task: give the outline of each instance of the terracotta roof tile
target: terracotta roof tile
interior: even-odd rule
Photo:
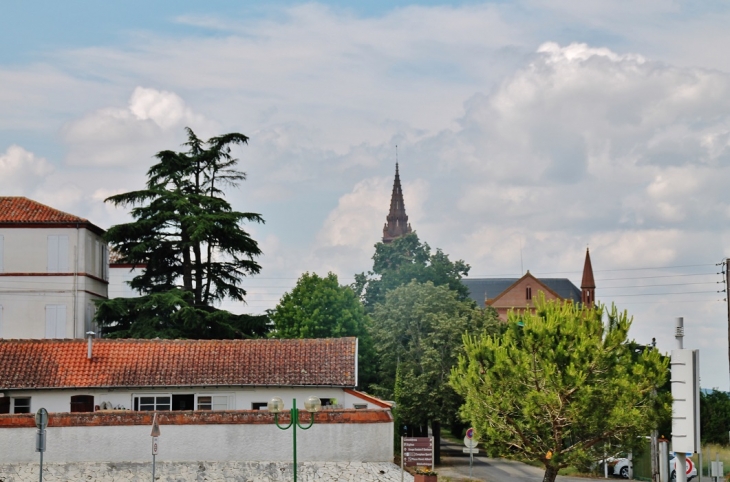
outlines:
[[[50,207],[24,197],[0,197],[0,223],[88,223],[88,220]]]
[[[209,386],[329,386],[352,387],[356,385],[356,338],[333,338],[329,339],[266,340],[93,340],[93,360],[87,360],[87,342],[83,340],[0,340],[0,389],[31,389],[54,388]]]

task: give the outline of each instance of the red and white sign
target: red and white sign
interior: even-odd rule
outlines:
[[[153,437],[152,440],[152,455],[157,455],[158,453],[158,437]]]
[[[466,438],[471,439],[474,437],[475,430],[473,429],[475,428],[469,428],[466,432]]]
[[[686,474],[689,475],[693,470],[693,463],[691,459],[690,458],[686,458],[686,467],[687,465]]]

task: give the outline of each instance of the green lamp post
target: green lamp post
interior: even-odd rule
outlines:
[[[299,410],[296,406],[296,399],[293,399],[292,406],[290,410],[290,423],[285,426],[281,426],[278,420],[278,416],[284,409],[284,403],[281,398],[275,397],[270,400],[267,405],[268,411],[274,414],[274,420],[277,427],[283,431],[293,427],[293,481],[297,482],[297,448],[296,435],[297,427],[303,430],[311,428],[314,423],[315,417],[315,413],[321,410],[321,401],[318,397],[312,396],[304,402],[304,409],[311,414],[309,424],[305,426],[301,425],[299,419]]]

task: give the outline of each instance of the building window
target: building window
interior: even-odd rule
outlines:
[[[24,413],[31,413],[31,397],[26,397],[22,398],[12,398],[13,406],[13,413],[17,414]]]
[[[268,406],[267,402],[253,402],[252,405],[252,410],[268,410]]]
[[[0,414],[9,414],[10,412],[10,398],[5,396],[4,397],[0,397]]]
[[[47,270],[51,273],[65,273],[69,272],[68,255],[68,236],[62,236],[52,235],[47,237]]]
[[[368,407],[369,406],[365,403],[356,403],[352,406],[356,409],[367,409]]]
[[[531,287],[526,287],[526,298],[527,300],[531,300],[532,298],[532,294]]]
[[[52,339],[56,338],[61,339],[65,338],[66,334],[66,305],[46,305],[46,329],[45,338]]]
[[[320,398],[321,403],[322,407],[328,406],[332,406],[337,404],[337,399],[331,398]]]
[[[75,395],[71,397],[70,408],[71,413],[75,413],[94,412],[94,396],[88,395]]]
[[[197,398],[197,410],[227,410],[229,407],[229,399],[228,395],[199,395]]]
[[[150,395],[148,396],[138,396],[134,397],[134,411],[169,411],[171,408],[171,395]]]

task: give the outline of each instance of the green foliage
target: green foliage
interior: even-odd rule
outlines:
[[[730,393],[714,390],[709,393],[701,393],[700,398],[700,406],[701,434],[703,443],[711,443],[724,445],[728,445],[728,434],[730,430]]]
[[[272,336],[279,338],[318,338],[356,336],[362,336],[365,332],[367,316],[361,302],[349,286],[340,286],[336,275],[330,272],[326,277],[321,277],[314,273],[303,273],[293,290],[284,294],[276,308],[269,313],[274,325]]]
[[[461,337],[466,333],[473,335],[487,330],[491,333],[497,333],[500,325],[493,310],[487,311],[475,308],[471,302],[459,300],[459,294],[444,285],[436,287],[431,281],[424,284],[412,281],[387,293],[384,303],[376,305],[373,314],[373,337],[379,362],[378,371],[379,384],[373,387],[379,396],[396,401],[399,424],[424,425],[433,420],[439,420],[450,425],[457,420],[459,407],[463,400],[448,384],[450,372],[462,350]]]
[[[257,243],[242,227],[243,222],[264,222],[259,214],[234,211],[223,197],[222,186],[235,187],[246,175],[234,169],[238,161],[231,156],[230,145],[246,143],[248,138],[242,134],[232,133],[202,141],[188,128],[187,152],[160,151],[156,156],[159,162],[150,168],[145,189],[112,196],[106,200],[118,206],[134,206],[131,212],[134,222],[112,226],[106,233],[106,240],[126,263],[145,266],[132,281],[131,286],[146,295],[166,293],[178,301],[174,303],[160,303],[160,297],[119,302],[104,310],[104,304],[112,301],[102,302],[95,321],[107,332],[114,332],[118,326],[127,323],[135,312],[158,313],[162,318],[157,324],[149,323],[147,329],[157,325],[164,333],[169,329],[185,337],[199,337],[209,326],[210,316],[186,316],[184,327],[178,326],[170,316],[170,306],[177,306],[180,311],[186,305],[196,312],[213,313],[212,305],[224,299],[243,301],[246,293],[239,283],[245,276],[258,273],[261,268],[255,260],[261,253]],[[227,327],[222,326],[212,332],[230,332]],[[179,295],[174,290],[181,290],[193,296]],[[213,319],[217,320],[223,315],[217,314]]]
[[[670,410],[669,396],[653,394],[666,381],[668,364],[655,349],[633,350],[626,340],[631,321],[625,312],[620,314],[614,307],[606,312],[607,322],[603,322],[604,307],[588,308],[572,303],[547,302],[540,295],[535,313],[509,314],[508,328],[503,336],[464,336],[465,350],[451,376],[451,384],[466,400],[462,416],[472,421],[488,451],[501,455],[515,455],[542,463],[546,469],[544,480],[552,482],[560,468],[583,465],[588,461],[602,458],[605,443],[611,443],[612,451],[631,448],[639,437],[647,435]]]
[[[460,300],[468,300],[468,289],[460,281],[462,277],[467,275],[470,268],[468,264],[461,260],[453,262],[449,260],[449,256],[439,249],[433,254],[429,245],[421,242],[414,232],[396,239],[389,244],[379,243],[375,245],[376,250],[373,257],[374,263],[372,271],[367,274],[361,273],[356,275],[355,291],[363,297],[366,308],[371,313],[377,303],[384,303],[387,292],[393,289],[415,280],[420,283],[430,282],[437,286],[446,285],[457,293]]]
[[[336,275],[330,272],[326,277],[321,277],[314,273],[304,273],[299,279],[292,291],[284,294],[277,307],[269,312],[269,316],[273,323],[274,329],[270,336],[278,338],[317,338],[358,336],[359,360],[359,384],[364,387],[371,383],[374,371],[375,359],[372,342],[368,331],[369,319],[359,298],[350,286],[341,286]]]
[[[237,315],[211,307],[200,306],[196,307],[193,303],[193,293],[176,288],[163,292],[155,292],[140,298],[116,298],[100,303],[97,315],[99,319],[115,321],[105,327],[105,336],[111,338],[153,338],[176,339],[180,338],[201,339],[229,339],[259,337],[265,335],[268,329],[266,316]]]

